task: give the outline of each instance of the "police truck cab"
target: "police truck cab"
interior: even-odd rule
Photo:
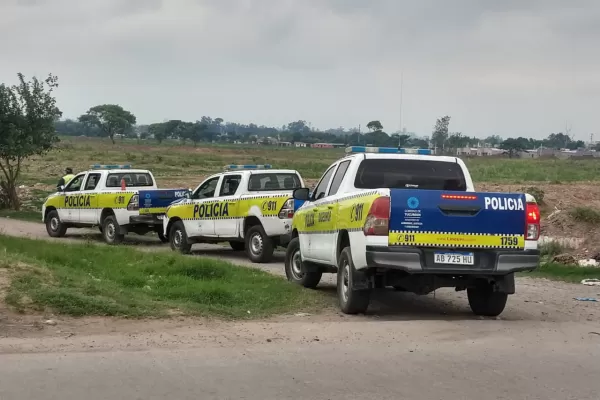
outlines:
[[[318,284],[323,273],[337,273],[338,298],[342,311],[349,314],[365,312],[369,304],[371,290],[378,288],[393,287],[398,290],[426,294],[444,286],[466,291],[471,310],[477,315],[497,316],[504,310],[508,295],[515,292],[514,272],[535,270],[539,261],[538,239],[540,231],[540,213],[534,197],[525,193],[505,193],[477,192],[465,163],[457,157],[434,156],[429,149],[382,148],[355,146],[346,149],[347,155],[329,167],[310,196],[307,188],[294,190],[294,198],[306,202],[294,213],[292,239],[287,249],[285,267],[287,279],[311,289]]]
[[[224,172],[207,177],[193,192],[190,199],[176,201],[166,211],[166,217],[163,221],[164,234],[168,239],[173,250],[188,254],[194,243],[208,243],[229,242],[231,247],[237,251],[245,250],[251,261],[264,263],[271,260],[274,249],[278,246],[286,246],[290,239],[292,219],[294,212],[293,190],[303,186],[303,181],[298,171],[283,169],[272,169],[270,165],[227,165]]]
[[[106,165],[94,164],[89,170],[75,175],[65,186],[61,186],[57,192],[47,197],[42,207],[42,218],[50,237],[61,237],[65,235],[68,228],[99,227],[105,241],[110,244],[119,244],[126,234],[131,232],[143,235],[150,232],[157,232],[161,241],[165,241],[162,232],[162,217],[168,205],[175,200],[189,196],[189,189],[158,189],[154,177],[150,171],[143,169],[133,169],[131,165]]]

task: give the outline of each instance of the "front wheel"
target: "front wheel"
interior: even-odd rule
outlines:
[[[187,254],[191,253],[191,249],[192,245],[188,240],[186,232],[185,227],[182,221],[176,221],[170,229],[169,233],[169,237],[170,245],[172,250],[177,251],[183,254]]]
[[[370,289],[356,289],[356,281],[359,277],[359,274],[356,270],[353,263],[350,247],[345,247],[341,253],[338,265],[337,286],[337,292],[341,310],[346,314],[352,314],[365,313],[370,303]]]
[[[124,235],[119,233],[120,232],[120,228],[115,216],[113,215],[109,215],[103,220],[102,227],[102,231],[103,237],[105,242],[112,245],[120,244],[124,239]]]
[[[285,271],[288,281],[298,284],[306,288],[315,288],[319,283],[322,277],[322,272],[306,271],[301,258],[299,238],[296,237],[288,244],[286,252],[285,263]]]
[[[52,237],[62,237],[66,235],[67,228],[60,220],[57,210],[53,210],[48,213],[46,220],[46,225],[47,233]]]
[[[467,293],[469,304],[472,311],[475,315],[482,316],[495,317],[501,314],[506,306],[508,295],[508,293],[494,292],[491,285],[486,285],[473,288],[468,288]]]
[[[274,249],[273,240],[268,236],[261,225],[256,225],[247,230],[245,237],[245,244],[246,252],[250,260],[255,263],[266,263],[272,260]]]

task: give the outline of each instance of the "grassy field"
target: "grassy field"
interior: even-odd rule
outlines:
[[[280,313],[317,310],[328,304],[329,300],[318,292],[303,289],[282,279],[256,269],[235,266],[229,263],[196,257],[187,257],[172,253],[146,253],[123,247],[116,247],[106,252],[106,247],[92,244],[63,244],[0,235],[0,269],[4,269],[2,276],[8,276],[10,281],[6,294],[6,302],[18,310],[47,310],[73,316],[92,316],[159,317],[171,315],[215,316],[226,318],[256,318]]]
[[[201,144],[197,147],[188,144],[184,146],[172,142],[159,145],[151,141],[124,140],[112,145],[108,139],[82,138],[62,138],[61,149],[27,162],[24,169],[23,177],[26,184],[40,183],[54,185],[63,172],[65,167],[69,166],[77,170],[87,169],[92,163],[130,163],[137,167],[151,169],[161,184],[174,181],[194,186],[205,176],[222,170],[223,165],[233,163],[271,164],[276,168],[288,168],[298,170],[304,178],[317,179],[332,162],[344,155],[344,149],[280,148],[276,147],[239,145],[211,145]],[[596,180],[600,180],[600,160],[550,160],[496,159],[479,157],[466,160],[474,180],[478,182],[521,183],[534,181],[556,183]]]
[[[575,283],[579,283],[584,279],[600,278],[600,268],[594,267],[587,267],[571,266],[554,263],[547,263],[540,265],[537,270],[529,273],[522,273],[522,276],[536,277]]]

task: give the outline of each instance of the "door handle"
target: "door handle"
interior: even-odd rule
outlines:
[[[329,209],[333,209],[333,205],[328,205],[327,208]]]
[[[313,208],[313,212],[318,212],[318,208],[314,207],[316,208]]]

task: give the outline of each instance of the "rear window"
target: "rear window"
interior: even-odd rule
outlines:
[[[248,191],[259,191],[282,190],[292,190],[301,187],[301,183],[297,174],[291,173],[269,173],[265,174],[251,174],[248,185]]]
[[[363,189],[388,188],[393,189],[418,189],[439,190],[466,191],[466,181],[462,170],[459,164],[450,162],[423,160],[391,159],[366,159],[360,163],[355,180],[355,187]]]
[[[124,179],[127,187],[140,187],[153,186],[154,184],[153,180],[150,174],[146,172],[140,172],[136,173],[130,172],[125,172],[121,173],[112,173],[108,175],[106,183],[106,187],[121,187],[121,180]]]

